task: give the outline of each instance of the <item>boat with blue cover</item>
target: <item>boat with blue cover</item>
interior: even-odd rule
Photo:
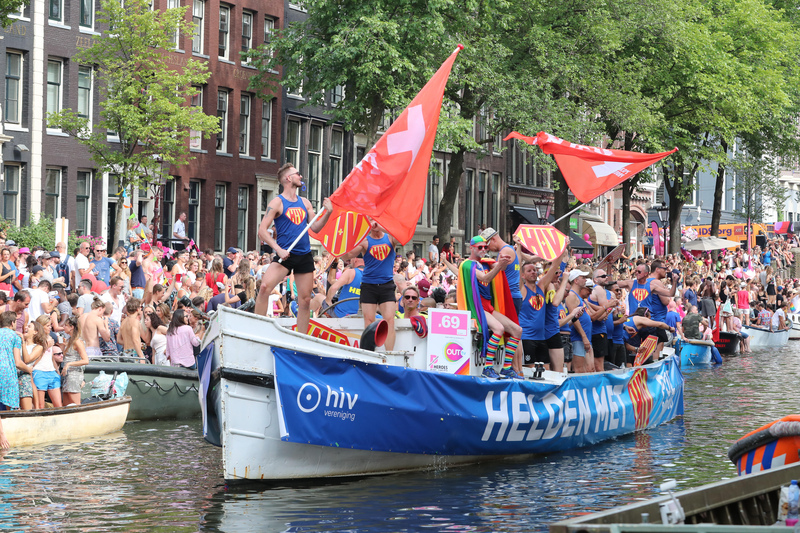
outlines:
[[[680,354],[681,366],[686,367],[711,363],[712,359],[712,349],[715,345],[713,341],[709,340],[684,339],[681,341]]]
[[[321,319],[312,322],[312,336],[292,332],[290,323],[222,307],[212,317],[202,345],[200,360],[200,387],[204,436],[208,442],[222,447],[223,473],[225,480],[278,480],[379,474],[473,463],[509,456],[545,453],[581,447],[668,422],[683,413],[683,377],[677,355],[645,366],[591,374],[573,375],[526,369],[526,379],[489,379],[481,376],[484,366],[477,343],[466,342],[475,336],[463,311],[430,310],[427,328],[419,328],[406,319],[397,319],[395,351],[366,351],[353,345],[372,344],[362,337],[363,318]],[[453,326],[453,339],[440,332],[444,326]]]

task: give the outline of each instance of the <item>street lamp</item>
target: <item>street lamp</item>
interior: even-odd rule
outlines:
[[[661,206],[654,208],[657,212],[663,228],[664,232],[664,240],[665,242],[664,249],[665,258],[668,252],[668,237],[667,228],[669,221],[669,208],[663,200]]]

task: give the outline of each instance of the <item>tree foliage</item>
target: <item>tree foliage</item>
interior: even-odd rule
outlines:
[[[184,20],[186,6],[163,11],[151,10],[148,0],[126,0],[123,5],[117,0],[103,0],[97,21],[110,29],[94,39],[91,46],[81,50],[75,56],[76,62],[94,66],[98,88],[102,94],[100,115],[91,120],[70,108],[48,115],[48,127],[58,128],[74,137],[88,149],[100,172],[116,174],[120,190],[129,190],[132,197],[134,188],[147,186],[167,179],[170,165],[181,165],[193,159],[188,148],[189,131],[201,132],[206,138],[219,131],[218,118],[202,113],[202,109],[188,105],[199,89],[195,87],[206,82],[209,75],[205,63],[191,58],[180,68],[173,68],[165,62],[166,51],[173,49],[172,39],[176,31],[189,35],[192,26]],[[115,132],[120,142],[107,142],[107,132]],[[117,228],[121,229],[121,208],[118,212]]]

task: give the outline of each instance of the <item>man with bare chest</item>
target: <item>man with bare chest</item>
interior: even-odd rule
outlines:
[[[91,309],[89,313],[84,313],[79,319],[80,329],[84,342],[87,355],[90,359],[101,357],[102,353],[100,347],[100,338],[107,342],[110,340],[110,332],[107,321],[105,317],[105,303],[98,298],[91,303]]]
[[[126,315],[121,324],[118,339],[123,348],[120,355],[124,357],[139,358],[140,362],[144,362],[144,357],[141,346],[141,331],[140,327],[141,313],[141,300],[134,298],[130,298],[126,305]]]

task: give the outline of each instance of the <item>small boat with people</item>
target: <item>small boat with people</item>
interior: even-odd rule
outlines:
[[[378,474],[480,462],[507,456],[537,454],[576,448],[662,424],[683,413],[683,377],[677,355],[647,365],[590,374],[566,374],[526,368],[526,379],[497,379],[482,377],[483,367],[468,312],[433,308],[424,322],[397,318],[395,348],[392,352],[362,350],[380,345],[385,334],[378,321],[363,332],[363,318],[314,319],[308,335],[299,334],[274,319],[224,307],[214,313],[203,341],[199,364],[204,438],[223,449],[223,475],[226,480],[277,480]]]
[[[121,398],[116,398],[56,408],[4,411],[0,416],[3,432],[11,447],[31,446],[63,441],[69,441],[102,436],[121,430],[126,421],[131,403],[131,397],[125,396]]]
[[[750,337],[750,344],[751,348],[760,347],[776,347],[785,346],[788,342],[791,328],[774,331],[768,328],[761,327],[750,325],[743,325],[742,332],[747,333]]]
[[[126,393],[132,400],[129,415],[129,420],[180,420],[200,417],[200,405],[198,399],[198,375],[196,370],[191,370],[181,367],[154,365],[141,359],[120,357],[111,359],[93,359],[84,368],[85,383],[82,392],[82,399],[91,397],[92,381],[103,372],[107,375],[126,373],[128,378]]]
[[[710,340],[692,339],[683,339],[681,342],[680,353],[681,367],[687,367],[704,364],[710,364],[712,360],[712,349],[715,345],[714,341]]]

